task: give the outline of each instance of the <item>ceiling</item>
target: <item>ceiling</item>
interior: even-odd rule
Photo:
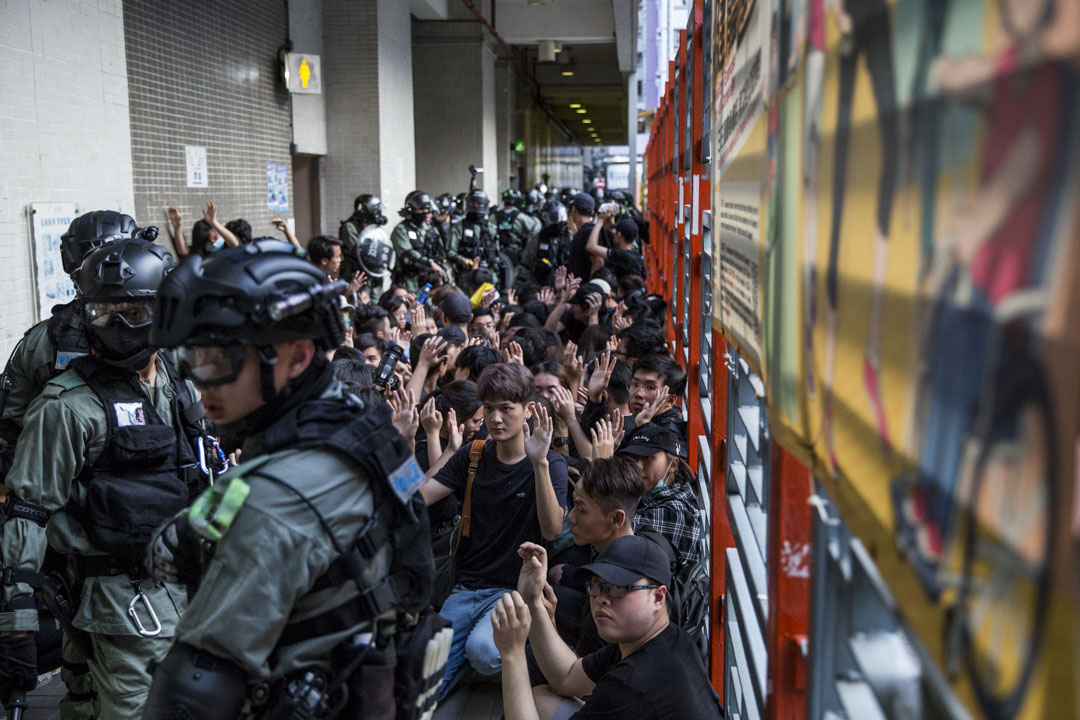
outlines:
[[[536,82],[542,99],[583,145],[594,145],[592,129],[605,145],[623,145],[628,143],[627,79],[636,62],[637,0],[410,0],[411,12],[418,17],[458,20],[472,17],[470,3],[492,25],[500,40],[512,49],[525,70]],[[538,63],[538,45],[541,40],[552,40],[562,44],[555,63]],[[572,103],[581,105],[585,114],[568,107]]]

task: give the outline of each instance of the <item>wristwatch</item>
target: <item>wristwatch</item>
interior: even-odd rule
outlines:
[[[568,437],[559,437],[553,439],[552,444],[555,447],[568,446],[570,442],[570,438]]]

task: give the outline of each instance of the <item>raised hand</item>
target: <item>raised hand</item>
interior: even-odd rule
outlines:
[[[656,417],[673,408],[677,400],[676,396],[669,393],[667,385],[661,387],[656,397],[653,402],[647,404],[638,414],[635,418],[635,427],[639,427]]]
[[[588,392],[588,399],[595,403],[599,403],[611,379],[612,374],[617,362],[617,360],[611,351],[605,351],[599,358],[587,384]]]
[[[182,215],[175,206],[169,206],[167,210],[168,217],[171,224],[174,228],[179,228],[182,223]]]
[[[456,451],[461,447],[464,441],[464,433],[465,431],[464,424],[458,424],[457,420],[456,411],[451,407],[447,412],[448,438],[448,446]]]
[[[422,364],[426,367],[430,368],[437,364],[440,360],[443,353],[448,344],[444,339],[437,336],[432,336],[424,341],[417,363],[418,368]]]
[[[630,321],[625,315],[626,308],[624,300],[619,302],[612,316],[612,330],[617,333],[632,325]]]
[[[512,288],[507,288],[506,295],[508,304],[513,305],[518,305],[518,300],[516,291]]]
[[[415,437],[420,421],[419,414],[416,407],[416,401],[412,394],[402,387],[388,395],[387,399],[393,411],[392,418],[392,424],[403,436],[406,440],[411,442]]]
[[[613,457],[615,445],[611,422],[606,418],[601,418],[590,431],[593,453],[593,460],[600,459],[605,459]]]
[[[555,407],[556,415],[564,421],[568,423],[575,419],[576,408],[573,395],[570,390],[560,385],[553,389],[554,395],[552,401]]]
[[[546,305],[553,305],[556,301],[556,295],[554,290],[549,286],[545,286],[540,289],[537,298]]]
[[[584,367],[580,359],[577,354],[578,346],[572,341],[568,341],[564,349],[562,357],[562,365],[567,378],[571,385],[577,385],[580,381],[584,373]]]
[[[438,434],[441,429],[443,421],[442,413],[437,409],[434,396],[425,403],[420,415],[420,421],[427,435]]]
[[[514,653],[523,653],[531,625],[531,612],[520,594],[516,591],[512,593],[504,593],[491,612],[491,620],[494,643],[503,656],[508,656]]]
[[[502,352],[504,362],[510,364],[514,363],[524,365],[523,350],[519,343],[511,341]]]
[[[205,209],[202,211],[203,217],[206,221],[212,225],[215,225],[217,209],[213,201],[208,201]]]
[[[599,312],[604,300],[599,293],[589,293],[585,298],[590,324],[597,324],[599,321]]]
[[[525,451],[531,462],[536,463],[543,462],[547,456],[553,434],[553,421],[551,417],[543,406],[534,402],[529,404],[529,408],[535,419],[535,429],[530,431],[526,423],[524,430],[525,434]]]
[[[554,291],[557,293],[561,292],[566,286],[567,282],[567,273],[568,271],[566,266],[560,266],[555,270],[554,283]]]
[[[611,411],[608,417],[611,428],[613,444],[616,448],[621,445],[625,434],[625,418],[621,410],[616,408]]]
[[[535,602],[542,598],[544,587],[548,585],[548,561],[546,549],[541,545],[529,542],[525,542],[520,545],[517,552],[522,559],[522,567],[520,571],[517,586],[517,590],[527,602]]]

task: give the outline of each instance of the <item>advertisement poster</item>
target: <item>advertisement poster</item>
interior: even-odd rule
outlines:
[[[35,272],[36,301],[35,305],[36,319],[49,318],[52,306],[68,302],[75,297],[74,285],[63,269],[60,252],[60,238],[66,231],[77,214],[76,203],[32,203],[29,208],[31,231],[32,254]]]
[[[876,564],[899,609],[953,693],[973,718],[1080,717],[1080,521],[1080,405],[1080,283],[1080,122],[1080,8],[1075,0],[944,0],[940,2],[793,0],[754,2],[720,2],[713,49],[713,228],[720,329],[764,376],[772,437],[810,466]]]
[[[724,183],[719,192],[719,207],[715,213],[714,230],[719,240],[720,270],[719,274],[721,319],[724,325],[739,342],[742,350],[760,358],[761,353],[760,294],[760,185],[756,183]]]
[[[206,148],[201,146],[185,146],[187,187],[200,188],[204,188],[208,187],[207,163],[207,155]]]

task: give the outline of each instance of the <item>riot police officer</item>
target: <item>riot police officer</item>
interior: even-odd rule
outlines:
[[[526,196],[525,212],[534,218],[538,218],[544,202],[543,194],[538,189],[534,188],[529,190]]]
[[[385,238],[386,232],[380,228],[389,222],[384,215],[381,201],[377,196],[370,194],[361,194],[354,200],[354,213],[342,223],[339,229],[339,238],[342,242],[342,260],[338,276],[350,283],[357,272],[362,270],[372,277],[360,259],[360,245],[365,238],[374,235]]]
[[[432,225],[437,231],[443,254],[440,262],[445,261],[445,249],[448,245],[451,225],[453,221],[455,202],[453,196],[448,193],[443,193],[434,199],[434,205]]]
[[[430,270],[435,271],[445,278],[446,272],[437,259],[438,251],[437,247],[433,242],[437,233],[430,223],[434,207],[430,197],[426,192],[415,190],[406,197],[405,205],[399,213],[403,219],[394,229],[391,238],[397,259],[394,275],[394,280],[413,293],[418,292],[420,274]]]
[[[46,382],[64,372],[71,360],[90,353],[90,341],[82,319],[82,299],[78,294],[74,300],[53,307],[51,317],[36,324],[26,332],[9,358],[0,387],[2,414],[0,418],[0,483],[4,480],[11,465],[27,408],[44,388]],[[73,275],[89,251],[120,239],[140,236],[152,241],[157,235],[157,227],[139,229],[131,216],[110,210],[100,210],[84,214],[73,220],[61,238],[61,263],[66,274]],[[91,677],[85,667],[85,660],[70,643],[64,643],[61,676],[69,694],[61,701],[61,717],[65,720],[94,717]],[[40,667],[55,666],[56,639],[44,625],[37,635],[37,651]],[[42,615],[42,620],[55,626],[52,616]]]
[[[488,217],[490,202],[486,193],[480,189],[474,189],[468,195],[465,202],[466,216],[462,221],[452,227],[450,243],[447,249],[447,258],[459,272],[466,272],[478,264],[486,267],[497,273],[505,288],[508,279],[502,271],[503,263],[499,250],[497,229]]]
[[[344,283],[331,283],[283,243],[264,242],[181,267],[162,285],[153,340],[176,348],[177,367],[201,389],[209,414],[231,446],[242,448],[242,465],[220,478],[192,507],[163,526],[152,547],[153,570],[198,584],[168,656],[156,668],[144,718],[190,717],[203,719],[326,717],[348,688],[349,717],[394,718],[394,646],[400,654],[409,647],[398,632],[401,618],[426,606],[434,570],[423,503],[415,491],[424,479],[404,439],[394,430],[386,403],[366,407],[335,379],[325,352],[339,345],[343,332],[337,300]]]
[[[568,216],[567,208],[558,200],[547,200],[540,213],[540,220],[543,226],[539,233],[532,238],[526,248],[522,264],[529,272],[533,281],[542,284],[551,284],[554,280],[554,272],[559,267],[568,263],[572,236],[566,223]]]
[[[523,252],[532,236],[537,234],[541,228],[541,222],[524,211],[526,201],[524,195],[516,189],[511,188],[503,192],[504,207],[497,213],[498,236],[501,248],[515,266],[521,262]]]
[[[69,583],[62,593],[73,611],[61,617],[68,640],[79,647],[86,659],[97,695],[96,717],[137,718],[149,687],[148,661],[164,656],[185,601],[182,587],[146,578],[142,560],[153,529],[188,503],[204,486],[197,449],[205,445],[202,424],[203,408],[192,388],[174,377],[168,361],[148,344],[153,300],[161,280],[175,264],[170,253],[142,238],[120,239],[88,254],[75,276],[91,353],[70,362],[68,370],[48,382],[25,416],[23,432],[7,480],[6,522],[0,542],[0,561],[5,579],[0,617],[0,659],[5,690],[33,688],[36,673],[12,679],[12,667],[33,668],[33,643],[21,634],[37,630],[32,588],[51,580],[53,588]],[[47,545],[57,556],[61,573],[39,576]]]

